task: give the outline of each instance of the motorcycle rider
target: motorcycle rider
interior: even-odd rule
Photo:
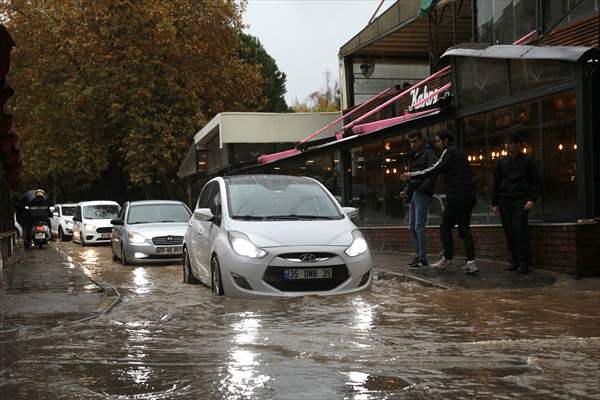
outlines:
[[[24,218],[23,232],[24,246],[26,249],[30,248],[32,239],[31,234],[32,224],[35,222],[45,222],[50,229],[50,218],[52,214],[50,210],[50,206],[45,194],[44,190],[38,188],[35,192],[35,196],[29,201],[25,203]]]

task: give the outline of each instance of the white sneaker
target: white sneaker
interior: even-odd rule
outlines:
[[[452,269],[453,265],[453,261],[451,260],[449,260],[444,257],[442,257],[439,261],[431,265],[433,268],[441,270],[450,269]]]
[[[468,260],[461,270],[461,272],[469,274],[472,274],[478,272],[479,270],[475,261],[476,260]]]

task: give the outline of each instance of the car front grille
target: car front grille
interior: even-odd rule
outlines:
[[[301,291],[326,291],[334,289],[349,278],[349,274],[346,265],[313,265],[315,264],[301,267],[268,266],[266,270],[263,279],[266,283],[282,291],[300,292]],[[332,268],[332,278],[328,279],[302,279],[288,280],[284,279],[284,271],[291,269],[303,270],[304,269],[313,269],[315,268]]]
[[[295,253],[286,253],[278,255],[277,257],[283,259],[294,262],[316,262],[325,261],[338,256],[336,254],[324,252],[297,252]]]
[[[112,227],[100,227],[96,229],[97,234],[98,233],[111,233],[112,231]]]
[[[152,238],[152,241],[154,245],[170,246],[181,245],[183,242],[183,236],[162,236],[160,237],[156,237]]]

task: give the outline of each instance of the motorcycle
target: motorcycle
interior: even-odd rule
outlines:
[[[49,226],[44,222],[33,222],[31,232],[31,237],[33,241],[34,245],[41,249],[47,244],[51,237],[50,230]]]

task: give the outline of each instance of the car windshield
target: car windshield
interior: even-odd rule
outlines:
[[[117,217],[120,210],[120,207],[117,205],[93,205],[89,206],[83,207],[83,217],[87,219],[113,219]]]
[[[334,202],[321,186],[314,181],[305,178],[274,176],[265,175],[260,177],[248,176],[230,177],[227,181],[227,185],[229,204],[229,211],[232,218],[236,219],[259,220],[317,220],[342,219],[343,215],[339,211]]]
[[[190,211],[182,204],[146,204],[144,205],[132,205],[129,209],[127,221],[128,224],[154,223],[167,222],[188,222],[190,217]]]
[[[75,208],[76,207],[68,206],[70,207],[64,206],[62,208],[62,215],[65,216],[74,216]]]

